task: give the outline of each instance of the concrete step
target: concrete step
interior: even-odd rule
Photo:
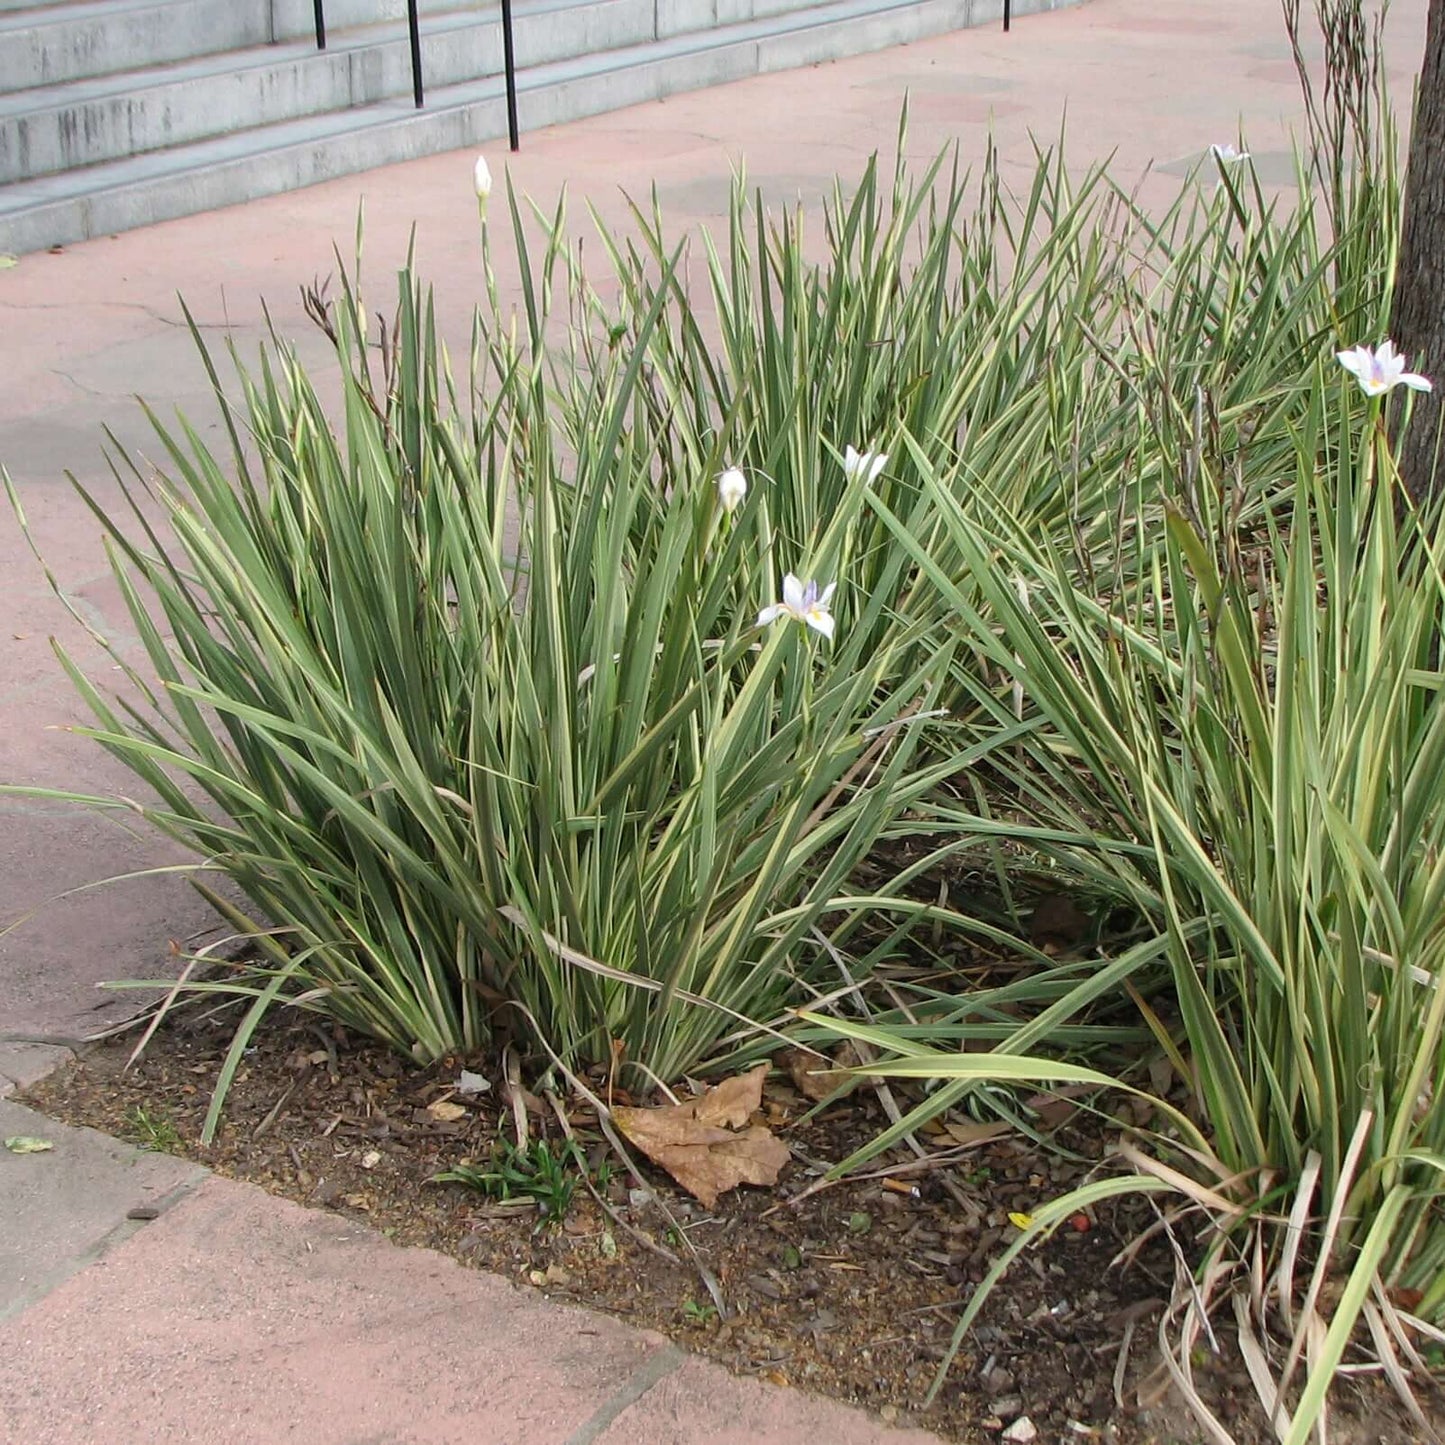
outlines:
[[[414,110],[409,95],[328,114],[307,117],[0,187],[0,252],[21,253],[59,243],[70,243],[300,187],[420,156],[478,146],[506,134],[503,78],[497,75],[428,91],[426,109]],[[1000,19],[1003,0],[835,0],[803,10],[765,16],[522,69],[517,76],[521,129],[526,131],[740,78],[835,59]],[[1079,0],[1014,0],[1015,16],[1062,8]]]
[[[313,0],[0,0],[0,92],[51,84],[202,56],[234,48],[315,37]],[[329,35],[358,26],[407,20],[407,0],[322,0],[325,23]],[[421,0],[424,22],[447,14],[466,13],[478,18],[496,14],[497,5],[476,0]]]
[[[0,93],[23,90],[267,43],[272,39],[268,5],[262,0],[90,0],[80,3],[15,10],[0,14]]]
[[[311,0],[0,0],[0,91],[20,90],[171,61],[182,61],[243,45],[262,45],[279,40],[315,39],[315,8]],[[406,0],[321,0],[328,36],[358,26],[406,20]],[[425,21],[446,14],[496,15],[495,0],[419,0]]]
[[[406,0],[323,0],[324,19],[328,35],[355,27],[391,21],[406,22],[408,10]],[[314,36],[314,0],[261,0],[271,18],[273,37],[278,40]],[[476,18],[495,18],[499,9],[498,0],[418,0],[419,17],[423,25],[442,14],[467,12]]]
[[[105,162],[296,118],[356,107],[413,93],[409,33],[404,19],[331,34],[326,51],[317,51],[313,38],[248,48],[152,68],[72,81],[60,86],[0,94],[0,185]],[[544,64],[654,39],[655,0],[519,0],[514,13],[515,48],[529,64]],[[480,19],[475,11],[429,17],[421,29],[422,71],[428,91],[495,74],[502,69],[502,37],[495,9]],[[693,0],[678,8],[695,19],[712,8],[712,0]]]
[[[28,10],[49,11],[68,5],[76,3],[76,0],[0,0],[0,14],[13,11]]]

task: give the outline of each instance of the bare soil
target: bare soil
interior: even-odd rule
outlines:
[[[463,1161],[485,1164],[518,1128],[494,1059],[449,1059],[422,1070],[333,1026],[278,1016],[258,1033],[237,1074],[215,1143],[200,1144],[203,1119],[230,1034],[231,1022],[173,1014],[134,1067],[126,1068],[134,1040],[109,1041],[29,1091],[27,1102],[55,1117],[176,1153],[306,1205],[334,1210],[381,1230],[399,1244],[430,1247],[574,1302],[656,1329],[737,1372],[855,1402],[894,1422],[914,1421],[959,1442],[1030,1438],[1016,1423],[1027,1415],[1041,1444],[1172,1445],[1201,1439],[1181,1405],[1138,1408],[1136,1384],[1152,1369],[1154,1328],[1173,1273],[1167,1246],[1157,1240],[1124,1269],[1114,1259],[1153,1219],[1145,1203],[1126,1200],[1080,1216],[1017,1262],[962,1345],[935,1406],[919,1410],[971,1291],[1019,1227],[1012,1220],[1104,1168],[1108,1132],[1082,1111],[1063,1123],[1055,1139],[1073,1159],[1015,1133],[971,1143],[978,1121],[952,1115],[925,1141],[933,1152],[926,1166],[907,1148],[880,1157],[864,1177],[818,1187],[825,1171],[888,1125],[880,1095],[866,1087],[815,1114],[783,1070],[769,1078],[759,1116],[793,1151],[776,1188],[732,1190],[709,1212],[642,1160],[635,1175],[618,1163],[585,1100],[558,1100],[591,1164],[605,1208],[579,1184],[561,1224],[546,1224],[534,1202],[500,1203],[464,1186],[430,1181]],[[1242,1445],[1268,1440],[1243,1371],[1228,1353],[1198,1360],[1198,1382]],[[1349,1388],[1333,1438],[1405,1445],[1378,1390]],[[521,1093],[528,1137],[564,1138],[553,1109]],[[494,1084],[479,1096],[457,1092],[464,1067]],[[1134,1337],[1123,1390],[1115,1389],[1124,1335]],[[712,1300],[701,1269],[715,1278],[723,1309]]]

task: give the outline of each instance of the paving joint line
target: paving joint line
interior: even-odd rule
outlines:
[[[635,1370],[622,1387],[594,1413],[592,1417],[566,1439],[563,1445],[590,1445],[623,1413],[663,1380],[678,1371],[688,1359],[688,1354],[677,1346],[669,1344]]]
[[[36,1286],[5,1305],[0,1305],[0,1323],[16,1317],[86,1268],[97,1263],[113,1250],[156,1219],[160,1218],[193,1192],[212,1172],[197,1165],[192,1176],[156,1199],[140,1207],[144,1212],[142,1217],[126,1217],[116,1223],[97,1240],[39,1281]]]

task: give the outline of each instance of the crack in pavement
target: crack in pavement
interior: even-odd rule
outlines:
[[[5,300],[0,302],[0,315],[7,310],[22,311],[74,311],[78,309],[107,308],[135,312],[173,330],[190,330],[190,324],[183,318],[168,316],[146,303],[95,300],[80,302],[25,302]],[[234,323],[225,322],[195,322],[197,330],[229,330]]]
[[[60,368],[50,368],[50,373],[64,380],[77,390],[89,396],[108,401],[121,399],[122,394],[102,391],[84,384],[71,374]]]
[[[591,1418],[569,1436],[562,1445],[590,1445],[624,1412],[664,1379],[677,1372],[688,1359],[687,1353],[675,1345],[668,1345],[641,1365],[615,1394],[596,1411]]]

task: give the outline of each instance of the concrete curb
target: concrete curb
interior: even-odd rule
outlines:
[[[540,1296],[424,1249],[398,1248],[367,1228],[210,1176],[140,1231],[112,1243],[91,1267],[79,1269],[0,1323],[0,1413],[10,1438],[33,1445],[69,1445],[73,1442],[268,1442],[304,1437],[309,1445],[559,1445],[623,1445],[759,1445],[827,1439],[831,1445],[937,1445],[926,1431],[892,1429],[845,1405],[731,1375],[684,1353],[661,1337]]]
[[[209,1175],[205,1168],[163,1155],[149,1154],[88,1129],[73,1129],[8,1100],[0,1100],[0,1139],[18,1136],[46,1139],[52,1146],[48,1152],[21,1155],[0,1148],[0,1322],[20,1314],[129,1239],[148,1222],[161,1216]]]

